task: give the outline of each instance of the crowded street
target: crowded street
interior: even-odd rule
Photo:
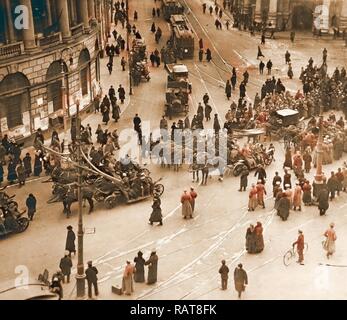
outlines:
[[[346,128],[347,110],[346,41],[327,35],[315,38],[310,30],[297,31],[293,42],[289,31],[276,32],[273,38],[236,27],[233,12],[219,0],[180,0],[186,21],[194,39],[194,58],[177,59],[189,72],[188,113],[171,114],[169,108],[168,78],[175,76],[174,62],[166,61],[162,49],[167,46],[172,32],[170,22],[164,19],[163,0],[129,0],[127,9],[113,1],[112,14],[116,17],[109,22],[110,37],[100,64],[99,92],[95,99],[98,106],[88,112],[81,112],[81,137],[68,128],[68,141],[72,162],[86,174],[98,172],[96,181],[83,180],[86,188],[94,188],[92,197],[83,197],[83,263],[87,269],[89,262],[98,270],[98,295],[93,300],[238,300],[238,291],[234,285],[234,270],[241,264],[247,275],[246,288],[242,294],[244,300],[346,299],[346,290],[342,284],[347,274],[347,143]],[[0,295],[23,277],[35,282],[46,268],[50,278],[61,268],[60,259],[72,256],[71,282],[62,284],[64,301],[76,299],[76,280],[78,257],[79,202],[72,200],[71,211],[65,201],[72,185],[81,183],[64,174],[60,166],[64,161],[64,130],[59,128],[52,136],[52,130],[21,147],[20,155],[23,159],[28,152],[32,156],[33,174],[29,173],[22,186],[18,169],[12,172],[17,178],[11,178],[11,165],[16,158],[8,149],[2,160],[2,192],[17,201],[19,213],[30,209],[27,199],[31,193],[37,200],[30,224],[24,232],[0,237]],[[184,148],[193,152],[191,156],[172,163],[161,153],[165,145],[177,144],[174,129],[199,132],[190,149],[185,145],[175,150],[181,155]],[[131,51],[137,40],[144,40],[147,73],[143,79],[130,78],[129,67],[136,55],[127,53],[126,38]],[[225,140],[227,158],[222,159],[222,149],[212,155],[213,160],[219,159],[217,165],[204,160],[201,168],[196,164],[195,141],[204,142],[203,157],[210,155],[204,144],[222,145]],[[153,264],[149,257],[156,256],[157,269],[154,281],[136,281],[135,258],[143,253],[145,277]],[[107,181],[127,187],[122,196],[126,201],[119,203],[102,190]],[[298,263],[286,263],[285,254],[299,242],[303,234],[305,244],[304,257],[294,258]],[[55,169],[34,173],[40,152],[51,158]],[[228,288],[221,288],[222,260],[230,270]],[[76,250],[67,248],[66,239],[69,225],[76,235]],[[153,191],[146,194],[147,183],[142,184],[137,195],[135,182],[146,176]],[[68,190],[59,199],[52,192],[65,185]],[[117,17],[117,12],[128,12],[129,25]],[[328,209],[322,209],[322,189],[326,190]],[[334,232],[332,252],[325,241],[330,236],[332,228]],[[297,118],[287,126],[284,118],[292,112]],[[83,161],[76,156],[79,143],[83,144]],[[129,156],[134,171],[120,161]],[[152,143],[154,148],[143,152],[143,146]],[[261,227],[261,241],[258,233],[250,225]],[[135,281],[127,279],[128,272],[135,273]],[[123,295],[116,294],[112,287],[122,288]],[[258,69],[261,61],[265,64],[264,74]],[[288,211],[282,198],[287,198],[289,191]],[[154,211],[159,208],[161,214],[153,219]],[[272,122],[277,117],[283,116],[283,122]],[[318,181],[323,183],[315,190],[314,181]],[[102,161],[95,160],[100,149]],[[332,187],[331,174],[337,188]],[[162,32],[157,40],[158,27]],[[82,178],[74,171],[74,178]],[[56,165],[61,171],[56,176]],[[113,199],[116,204],[108,206]]]

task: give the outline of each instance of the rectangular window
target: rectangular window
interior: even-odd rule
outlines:
[[[89,68],[85,68],[81,70],[80,74],[81,88],[82,92],[82,96],[88,95],[88,76]]]

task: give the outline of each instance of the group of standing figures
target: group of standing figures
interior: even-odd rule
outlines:
[[[135,265],[128,261],[123,275],[122,286],[122,292],[127,295],[131,295],[134,291],[134,282],[139,283],[145,283],[145,266],[148,266],[148,270],[147,285],[154,285],[157,281],[158,260],[158,256],[155,249],[153,249],[149,258],[147,261],[143,258],[143,253],[140,251],[135,259],[134,258]]]
[[[250,226],[247,230],[246,235],[246,248],[247,252],[252,254],[256,253],[260,253],[262,252],[264,248],[263,227],[261,223],[262,222],[257,222],[256,226],[255,227],[252,223]]]

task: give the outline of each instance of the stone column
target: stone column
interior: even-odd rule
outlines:
[[[71,38],[71,36],[70,26],[69,19],[68,4],[67,0],[58,0],[57,2],[56,0],[58,11],[58,16],[60,16],[59,24],[60,28],[60,30],[62,33],[62,37],[64,41],[65,41]]]
[[[20,3],[27,8],[28,18],[28,28],[24,29],[23,30],[23,37],[24,47],[26,51],[31,51],[37,49],[35,38],[35,32],[33,16],[32,9],[31,0],[21,0]]]
[[[262,8],[261,3],[262,5],[262,0],[256,0],[255,18],[255,21],[258,23],[262,22]]]
[[[95,19],[96,15],[95,14],[95,1],[93,0],[88,0],[88,6],[89,16],[91,19]]]
[[[278,0],[270,0],[269,7],[268,23],[272,22],[272,26],[277,26],[277,10]]]
[[[52,24],[52,18],[51,5],[50,0],[46,0],[46,6],[47,22],[50,27]]]
[[[344,30],[345,28],[347,31],[347,1],[343,0],[345,1],[342,1],[342,5],[340,17],[340,24],[339,26],[340,30]]]
[[[89,21],[88,6],[88,0],[80,0],[79,2],[80,6],[80,10],[82,21],[84,26],[84,30],[87,31],[90,29]]]
[[[5,0],[6,13],[7,23],[7,29],[9,41],[11,43],[16,42],[16,36],[14,28],[14,24],[12,16],[11,1],[9,0]]]

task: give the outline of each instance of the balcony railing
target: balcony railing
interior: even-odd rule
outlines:
[[[71,35],[74,37],[78,37],[82,35],[84,30],[84,28],[83,23],[80,24],[75,26],[71,28]]]
[[[62,35],[59,31],[59,33],[57,33],[47,36],[43,38],[38,38],[37,41],[37,45],[41,47],[48,46],[53,46],[61,43],[62,39]]]
[[[24,51],[24,46],[23,42],[19,42],[15,43],[6,45],[0,46],[0,60],[6,59],[8,58],[15,57],[21,55]]]

